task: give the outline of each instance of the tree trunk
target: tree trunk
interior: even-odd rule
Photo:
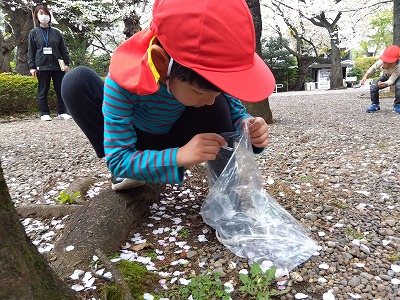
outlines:
[[[393,3],[394,3],[393,14],[393,44],[396,45],[400,46],[400,0],[394,0]]]
[[[343,85],[343,72],[341,64],[341,58],[340,51],[338,47],[339,43],[339,40],[337,34],[337,28],[335,27],[336,31],[332,32],[330,32],[331,36],[331,59],[330,80],[330,89],[337,89],[344,88]]]
[[[272,124],[273,122],[273,118],[271,110],[269,104],[269,100],[268,98],[258,103],[245,103],[245,106],[249,114],[256,117],[257,116],[263,117],[267,124]]]
[[[26,235],[23,227],[19,220],[5,182],[2,169],[0,164],[0,266],[0,299],[5,300],[27,300],[60,299],[76,299],[75,295],[70,288],[65,285],[51,268],[46,260],[37,250]]]
[[[124,28],[123,33],[125,34],[126,38],[127,39],[134,35],[136,33],[142,30],[140,24],[140,18],[135,14],[129,17],[125,18],[124,17],[123,23],[124,21]]]
[[[30,10],[25,10],[18,8],[14,10],[9,10],[11,27],[13,28],[16,41],[17,50],[16,53],[16,72],[22,75],[30,75],[29,71],[28,60],[28,45],[29,31],[33,28],[32,17]]]
[[[164,189],[164,185],[152,184],[146,184],[143,186],[117,193],[109,189],[104,191],[80,207],[66,224],[63,233],[60,238],[55,244],[54,252],[56,259],[52,264],[60,278],[66,278],[72,274],[75,269],[84,269],[88,267],[97,249],[108,255],[117,252],[129,236],[145,214],[149,213],[150,205],[159,199],[159,195]],[[70,251],[66,251],[66,247],[73,245],[75,250]]]
[[[11,70],[11,64],[10,66],[11,58],[11,52],[14,47],[14,45],[10,44],[9,41],[5,40],[3,35],[0,31],[0,73],[6,72],[10,72]]]
[[[302,60],[298,58],[297,60],[298,70],[298,75],[294,89],[296,90],[294,91],[299,91],[304,89],[304,86],[305,80],[309,72],[309,70],[310,62],[307,60]]]
[[[256,43],[256,53],[262,57],[261,44],[262,22],[260,4],[260,0],[246,0],[247,4],[252,15],[255,29]],[[270,108],[268,98],[257,103],[244,103],[244,105],[250,114],[254,116],[258,116],[263,117],[268,124],[273,124],[272,112]]]

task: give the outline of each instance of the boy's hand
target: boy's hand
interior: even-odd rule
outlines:
[[[185,146],[179,148],[177,154],[177,164],[179,167],[188,166],[199,164],[209,160],[215,160],[216,157],[222,146],[226,146],[227,144],[224,138],[218,134],[212,133],[203,133],[195,135]]]
[[[269,131],[268,126],[264,119],[260,117],[256,117],[254,118],[250,118],[243,120],[243,124],[244,122],[248,123],[249,127],[249,132],[251,140],[252,145],[258,148],[263,148],[267,146],[269,142]]]
[[[384,88],[388,86],[387,83],[379,81],[377,84],[379,88]]]

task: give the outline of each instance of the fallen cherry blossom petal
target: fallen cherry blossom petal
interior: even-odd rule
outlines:
[[[322,269],[326,270],[329,269],[329,265],[325,263],[323,263],[319,265],[319,268]]]
[[[392,264],[391,266],[391,270],[393,270],[395,272],[400,272],[400,265],[396,265]]]
[[[329,291],[323,294],[323,300],[335,300],[335,297],[333,293],[333,289],[329,289],[331,290],[327,290]]]
[[[84,290],[84,286],[77,284],[73,285],[71,287],[74,291],[78,292]]]

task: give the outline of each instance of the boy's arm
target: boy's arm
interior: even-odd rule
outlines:
[[[390,76],[387,81],[384,82],[386,85],[387,86],[393,85],[397,79],[398,78],[400,77],[400,65],[397,66],[397,67]]]
[[[383,62],[380,60],[378,60],[369,68],[363,77],[361,81],[362,86],[363,85],[369,76],[375,72],[375,71],[381,67]]]
[[[136,149],[137,134],[133,126],[134,120],[133,112],[138,100],[137,96],[131,94],[127,91],[119,87],[114,81],[107,77],[105,82],[104,91],[103,111],[104,119],[104,147],[106,163],[111,173],[119,177],[135,179],[148,182],[175,183],[182,183],[183,179],[184,169],[177,166],[176,157],[178,148],[165,149],[161,151],[151,150],[140,151]]]

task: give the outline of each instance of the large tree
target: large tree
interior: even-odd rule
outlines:
[[[394,4],[393,13],[393,21],[394,19],[393,26],[393,44],[400,46],[400,0],[393,0],[393,6]]]
[[[71,289],[67,287],[51,268],[44,256],[39,253],[37,249],[31,242],[25,233],[24,227],[20,222],[7,188],[3,175],[2,169],[0,164],[0,266],[0,299],[7,300],[29,300],[60,299],[67,300],[76,298]]]
[[[256,44],[256,52],[262,57],[261,41],[262,29],[262,21],[260,5],[260,0],[246,0],[248,6],[252,15],[255,28]],[[264,100],[257,103],[244,103],[245,106],[249,113],[255,116],[260,116],[264,118],[268,124],[273,123],[272,113],[269,104],[268,98]]]
[[[325,53],[330,59],[331,65],[331,88],[340,88],[343,84],[343,77],[341,63],[341,50],[347,50],[354,37],[359,32],[360,20],[366,19],[365,12],[368,11],[368,15],[371,15],[371,10],[375,12],[382,6],[392,1],[361,0],[356,2],[351,0],[331,0],[327,1],[311,0],[289,0],[285,1],[277,0],[272,1],[267,1],[266,5],[272,9],[275,13],[277,7],[282,11],[280,19],[277,19],[277,26],[281,23],[290,23],[302,36],[307,36],[307,39],[315,44],[314,39],[320,37],[320,29],[325,30],[325,41],[329,47],[319,49],[320,55]],[[315,26],[312,27],[305,26],[306,22]],[[305,33],[301,27],[305,27],[308,29]],[[289,27],[289,32],[293,33],[293,29]],[[286,32],[282,29],[281,33]],[[292,45],[292,49],[296,48]]]

